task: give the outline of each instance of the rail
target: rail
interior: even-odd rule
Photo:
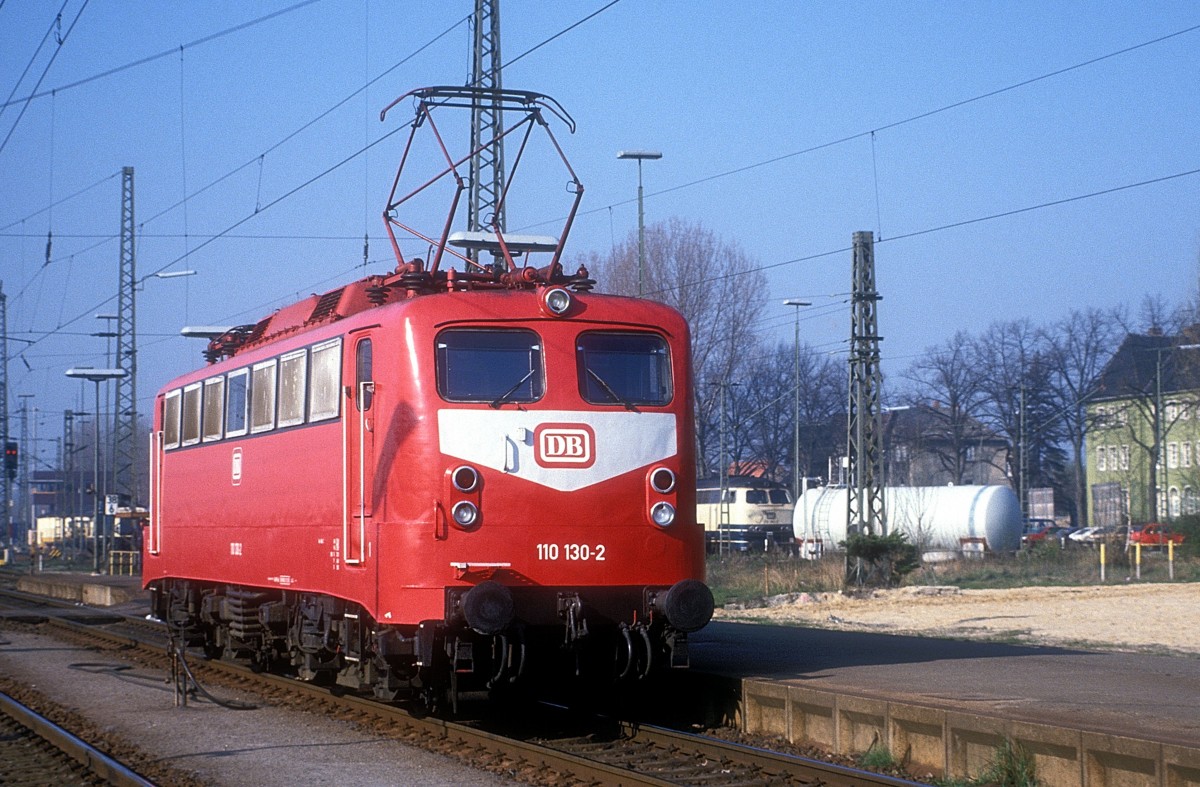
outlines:
[[[71,775],[78,770],[83,770],[97,777],[97,782],[122,787],[154,787],[153,783],[145,779],[123,764],[5,694],[0,693],[0,712],[13,721],[18,728],[10,729],[8,724],[0,725],[2,741],[21,744],[17,746],[5,746],[3,760],[10,773],[36,771],[47,780],[43,783],[72,783],[79,777]],[[33,739],[44,742],[46,746],[30,745]]]

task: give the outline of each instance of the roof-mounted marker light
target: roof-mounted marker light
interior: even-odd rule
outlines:
[[[563,316],[569,311],[573,304],[573,299],[571,295],[567,290],[557,287],[545,291],[542,298],[542,302],[547,312],[553,316],[559,317]]]

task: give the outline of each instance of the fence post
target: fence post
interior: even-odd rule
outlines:
[[[1168,561],[1169,579],[1173,581],[1174,577],[1173,558],[1173,554],[1174,540],[1168,540]]]
[[[1139,542],[1135,544],[1136,579],[1141,580],[1141,557],[1142,549],[1141,551],[1142,544]]]
[[[1106,544],[1102,541],[1099,546],[1100,564],[1100,579],[1101,583],[1104,583],[1106,579]]]

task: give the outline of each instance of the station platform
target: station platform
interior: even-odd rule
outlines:
[[[140,575],[115,576],[75,571],[47,571],[20,575],[14,585],[18,591],[56,599],[81,603],[89,606],[112,607],[134,604],[149,598],[148,592],[143,590]]]
[[[714,622],[689,639],[692,670],[728,680],[730,705],[736,704],[737,724],[747,733],[781,737],[799,745],[811,745],[845,755],[883,747],[912,773],[963,778],[979,774],[1006,741],[1018,744],[1034,757],[1039,783],[1048,787],[1143,785],[1147,787],[1200,787],[1200,658],[1115,652],[741,623]]]

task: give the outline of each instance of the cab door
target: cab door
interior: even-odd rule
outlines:
[[[366,551],[367,537],[373,516],[375,462],[374,439],[375,417],[375,384],[373,372],[373,343],[370,334],[361,334],[351,338],[350,367],[350,385],[346,387],[350,403],[345,409],[344,431],[346,436],[344,467],[345,490],[344,495],[343,553],[348,566],[362,566],[368,557]]]

